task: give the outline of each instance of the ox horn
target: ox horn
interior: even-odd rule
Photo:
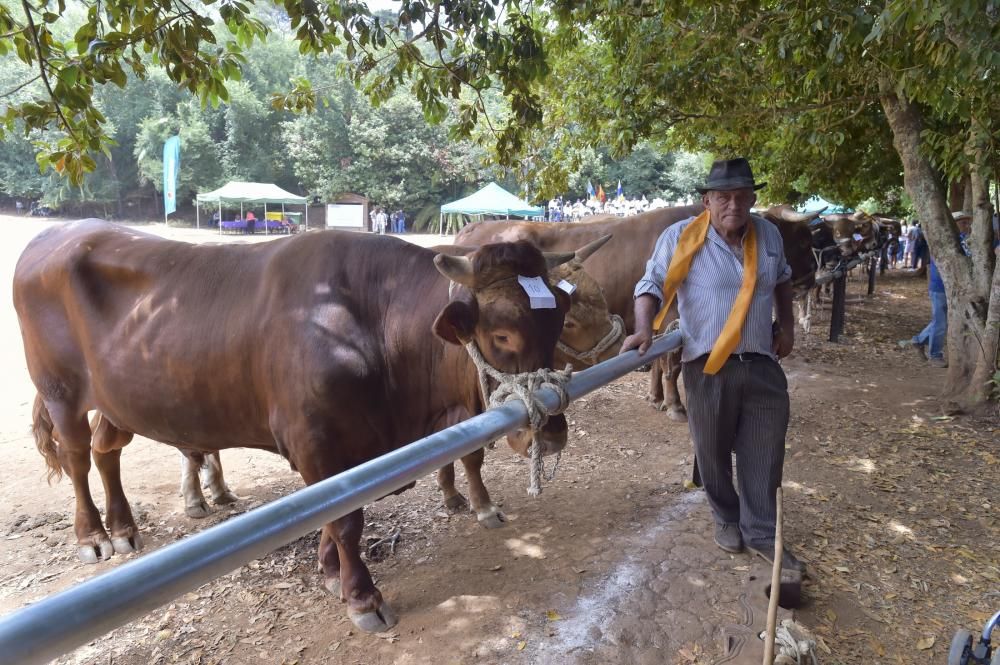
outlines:
[[[546,261],[547,269],[549,270],[573,260],[576,255],[576,252],[543,252],[543,255]]]
[[[464,256],[452,256],[444,254],[437,254],[434,258],[434,264],[438,271],[450,280],[468,288],[472,288],[474,283],[474,275],[473,266],[471,260]]]
[[[825,211],[828,207],[825,207],[817,211],[810,213],[798,213],[790,209],[783,209],[782,213],[782,217],[785,221],[794,222],[809,222],[819,217],[821,213]]]
[[[580,262],[584,261],[602,247],[613,237],[612,234],[606,234],[598,239],[579,248],[575,253],[575,259]]]

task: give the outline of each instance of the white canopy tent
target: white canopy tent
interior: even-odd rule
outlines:
[[[264,204],[264,229],[267,234],[267,203],[280,204],[283,214],[285,204],[305,206],[305,229],[308,230],[308,198],[292,194],[273,184],[233,181],[216,190],[197,194],[196,216],[198,229],[200,226],[200,204],[218,204],[220,218],[219,233],[222,234],[222,208],[223,204],[240,206],[240,216],[242,220],[244,204]]]
[[[444,235],[444,215],[449,214],[456,214],[483,215],[487,214],[524,217],[538,217],[544,215],[544,209],[539,206],[533,206],[494,183],[490,183],[477,192],[462,199],[443,205],[441,209],[439,232]]]

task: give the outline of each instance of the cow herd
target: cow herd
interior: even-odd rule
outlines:
[[[615,355],[633,325],[632,292],[656,239],[669,225],[702,212],[699,205],[571,224],[487,220],[464,227],[452,246],[425,249],[391,237],[324,231],[257,244],[194,245],[163,239],[99,220],[84,220],[45,230],[26,247],[15,268],[14,295],[30,376],[38,391],[33,410],[33,434],[52,476],[69,475],[76,496],[75,531],[80,559],[89,563],[141,549],[143,542],[121,482],[120,452],[136,434],[177,447],[185,454],[181,485],[188,516],[209,514],[197,472],[203,468],[214,503],[233,502],[216,453],[237,446],[280,453],[310,485],[484,411],[488,402],[472,354],[500,373],[516,374],[569,364],[579,370]],[[885,223],[858,215],[821,220],[780,205],[761,213],[781,230],[796,295],[807,299],[819,271],[833,269],[852,253],[871,251],[883,242]],[[398,620],[374,583],[358,551],[364,520],[360,509],[323,527],[318,555],[325,586],[341,597],[353,622],[364,631],[385,631]],[[457,491],[453,466],[440,470],[437,482],[450,510],[473,510],[482,525],[495,528],[505,522],[481,480],[482,450],[462,458],[469,486],[469,499]],[[512,449],[527,457],[533,441],[543,455],[560,452],[568,437],[565,417],[552,414],[536,432],[520,431],[507,436]],[[677,357],[655,367],[649,397],[673,419],[686,418],[677,389]],[[93,459],[107,495],[104,522],[92,499],[87,478]]]

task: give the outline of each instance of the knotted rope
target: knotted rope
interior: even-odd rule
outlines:
[[[778,652],[773,660],[774,665],[818,665],[816,650],[817,643],[811,633],[795,622],[789,619],[784,619],[776,629],[775,638],[775,643],[778,648]]]
[[[599,357],[617,342],[625,336],[625,329],[624,322],[621,316],[614,314],[610,316],[611,324],[611,328],[607,334],[593,347],[589,350],[584,352],[580,352],[573,349],[561,341],[557,341],[557,349],[567,356],[575,360],[591,365],[597,364]]]
[[[508,401],[519,400],[525,405],[532,432],[532,444],[530,450],[530,477],[528,495],[537,496],[542,492],[541,479],[550,480],[554,477],[562,453],[556,453],[556,460],[550,474],[546,474],[538,434],[550,416],[564,412],[569,402],[566,386],[572,376],[572,369],[569,365],[563,370],[540,369],[530,372],[512,374],[502,372],[491,366],[482,355],[474,340],[464,345],[477,370],[482,399],[490,408],[500,406]],[[546,387],[552,389],[559,397],[559,406],[550,412],[533,394],[536,390]],[[489,377],[499,385],[491,393],[488,386]]]

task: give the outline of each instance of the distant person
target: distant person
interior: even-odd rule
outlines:
[[[401,234],[406,234],[406,222],[405,213],[401,209],[396,211],[396,233]]]
[[[381,234],[385,234],[387,229],[388,217],[383,209],[379,208],[375,218],[376,222],[376,233]]]
[[[16,211],[19,216],[23,214],[23,207],[24,207],[22,202],[19,198],[15,203],[16,207]]]
[[[211,219],[212,225],[213,226],[218,227],[220,223],[220,213],[217,211],[213,212]]]
[[[252,210],[247,212],[246,219],[246,233],[250,235],[255,235],[256,222],[257,220]]]
[[[923,330],[911,339],[900,342],[900,346],[913,348],[920,358],[927,361],[930,366],[938,368],[947,368],[948,364],[944,356],[947,334],[947,301],[945,287],[935,262],[929,258],[929,269],[928,290],[931,306],[931,320]],[[959,229],[959,239],[963,252],[968,256],[967,238],[971,229],[971,215],[961,211],[951,213]]]

